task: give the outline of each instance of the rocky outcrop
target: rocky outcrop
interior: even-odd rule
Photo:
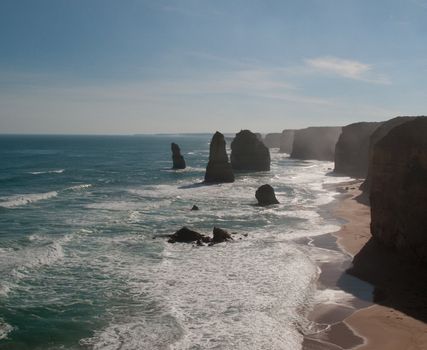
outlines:
[[[186,168],[186,164],[183,156],[181,155],[180,148],[176,143],[171,143],[171,147],[173,164],[173,169],[184,169]]]
[[[233,171],[226,152],[226,145],[223,134],[222,134],[217,131],[213,136],[210,144],[210,148],[209,161],[206,169],[205,178],[205,182],[212,183],[234,182],[234,176]]]
[[[191,211],[198,211],[199,209],[200,208],[196,205],[193,205],[191,209]]]
[[[334,160],[335,146],[341,133],[341,127],[311,127],[295,131],[293,144],[291,158],[302,159],[323,160],[332,161]]]
[[[237,133],[235,138],[231,144],[231,160],[232,168],[236,170],[251,171],[266,171],[270,170],[270,155],[269,150],[255,134],[248,130],[243,130]]]
[[[398,126],[411,120],[413,120],[417,117],[404,116],[394,118],[382,123],[382,125],[377,128],[373,133],[370,138],[369,143],[369,156],[368,169],[366,179],[362,185],[361,188],[364,192],[369,193],[371,185],[372,171],[373,154],[373,150],[377,142],[387,135],[393,128]]]
[[[208,242],[210,241],[209,237],[207,237],[201,234],[186,227],[182,227],[181,229],[177,231],[172,235],[170,237],[168,241],[170,243],[181,242],[188,243],[198,241]]]
[[[377,122],[361,122],[348,125],[342,128],[342,132],[335,147],[335,165],[334,172],[358,178],[365,178],[367,174],[369,161],[369,141],[372,134],[382,123]]]
[[[395,127],[373,146],[373,153],[371,175],[371,191],[370,195],[371,209],[371,233],[376,241],[399,252],[403,256],[427,263],[427,117],[420,117]]]
[[[291,154],[293,145],[294,137],[295,130],[283,130],[281,135],[280,142],[280,148],[279,153],[284,153]]]
[[[281,135],[283,134],[279,133],[269,133],[264,137],[263,142],[267,148],[278,148],[280,147]]]
[[[225,242],[233,239],[230,234],[226,231],[220,228],[216,227],[214,227],[213,230],[213,237],[211,241],[214,244]]]
[[[279,202],[276,197],[275,194],[273,187],[270,185],[266,184],[261,186],[256,190],[255,196],[260,206],[265,206],[275,204],[279,204]]]

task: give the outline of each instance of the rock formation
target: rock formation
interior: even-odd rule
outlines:
[[[209,161],[206,169],[205,178],[205,182],[211,183],[234,182],[234,176],[233,171],[226,152],[226,145],[223,134],[222,134],[217,131],[213,136],[210,144],[210,148]]]
[[[294,140],[292,149],[291,158],[302,159],[325,160],[330,161],[334,161],[335,146],[341,133],[341,127],[310,127],[300,130],[296,130],[294,134]]]
[[[358,178],[365,178],[368,170],[369,158],[369,142],[371,134],[382,124],[378,122],[361,122],[348,125],[342,128],[342,132],[335,147],[335,167],[334,172]]]
[[[229,240],[233,240],[233,239],[230,234],[226,231],[220,228],[216,227],[214,227],[213,230],[213,237],[211,242],[214,244],[221,243]]]
[[[415,119],[417,117],[411,117],[405,116],[407,117],[398,117],[394,118],[382,123],[382,125],[377,128],[373,133],[370,138],[369,145],[369,161],[367,174],[365,182],[362,184],[361,188],[364,192],[369,193],[371,184],[371,178],[373,155],[373,151],[375,144],[390,132],[393,128],[411,120]]]
[[[269,150],[255,134],[248,130],[243,130],[237,133],[235,138],[231,144],[231,160],[232,168],[236,170],[251,171],[266,171],[270,170],[270,155]]]
[[[281,135],[280,142],[280,148],[279,152],[282,153],[284,153],[291,154],[292,150],[293,143],[294,139],[294,134],[295,130],[283,130]]]
[[[186,164],[183,156],[181,155],[180,148],[176,143],[171,143],[171,147],[173,164],[173,169],[184,169],[186,168]]]
[[[371,209],[371,233],[376,241],[399,252],[403,256],[427,263],[427,117],[420,117],[395,127],[390,132],[374,145],[373,152],[371,174],[371,191],[370,195]]]
[[[267,148],[278,148],[280,147],[281,135],[283,134],[279,133],[269,133],[264,137],[263,142]]]
[[[200,208],[196,205],[193,205],[191,209],[191,211],[198,211],[199,209]]]
[[[255,194],[256,199],[257,199],[259,205],[264,206],[275,204],[279,204],[279,202],[276,197],[275,194],[273,187],[267,184],[260,186],[257,190]]]
[[[182,227],[181,229],[177,231],[172,235],[170,237],[168,241],[170,243],[180,242],[184,242],[186,243],[198,241],[209,242],[210,238],[203,235],[186,227]]]

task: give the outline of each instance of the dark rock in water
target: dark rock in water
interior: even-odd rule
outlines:
[[[267,184],[260,186],[257,190],[255,194],[256,199],[258,200],[258,204],[262,206],[265,206],[275,204],[279,204],[279,202],[275,196],[275,193],[273,187]]]
[[[224,242],[229,240],[233,240],[233,239],[230,234],[226,231],[220,228],[216,227],[214,227],[213,230],[213,235],[212,242],[216,244],[217,243],[219,243]]]
[[[199,209],[200,208],[196,205],[192,205],[194,206],[191,208],[191,211],[198,211]]]
[[[237,133],[235,138],[231,144],[231,160],[232,168],[236,170],[259,171],[266,171],[270,170],[270,155],[269,150],[259,139],[257,135],[248,130],[243,130]]]
[[[209,160],[206,171],[205,176],[205,182],[211,183],[234,182],[234,176],[233,171],[226,152],[226,146],[223,134],[216,132],[212,138],[210,145],[210,151]]]
[[[280,133],[269,133],[264,137],[263,142],[267,148],[279,148],[280,146],[281,138],[282,134]]]
[[[372,134],[382,123],[376,122],[361,122],[348,125],[342,128],[342,132],[336,145],[335,150],[335,167],[334,172],[358,178],[363,178],[367,175],[369,160],[369,140]]]
[[[188,243],[190,242],[194,242],[199,240],[203,241],[205,237],[205,236],[201,234],[186,227],[182,227],[181,229],[176,232],[172,235],[170,237],[168,241],[169,243],[182,242]]]
[[[294,139],[292,149],[291,158],[307,160],[319,160],[334,161],[335,146],[341,133],[341,127],[310,127],[305,129],[296,130],[294,134]]]
[[[376,241],[396,251],[402,256],[425,263],[427,263],[427,117],[419,117],[393,128],[379,141],[374,145],[371,174],[371,190],[370,194],[371,210],[371,233]]]
[[[171,147],[173,164],[173,169],[184,169],[186,168],[186,164],[183,156],[181,155],[180,148],[177,144],[173,143],[171,143]]]
[[[280,139],[280,147],[279,151],[280,153],[284,153],[291,154],[294,138],[294,134],[295,130],[283,130]]]
[[[368,169],[366,179],[360,188],[366,193],[370,192],[372,174],[373,160],[373,151],[376,144],[378,142],[390,132],[394,128],[402,124],[415,119],[415,116],[403,116],[401,117],[397,117],[389,120],[382,123],[382,125],[377,128],[372,134],[369,141],[369,154]]]

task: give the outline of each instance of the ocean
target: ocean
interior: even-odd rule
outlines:
[[[323,185],[348,179],[329,175],[333,166],[330,162],[293,160],[273,149],[271,172],[237,173],[235,184],[202,185],[211,135],[198,135],[114,136],[0,136],[0,349],[193,349],[299,349],[304,335],[313,328],[306,315],[316,301],[334,294],[316,289],[320,261],[333,258],[336,253],[310,245],[310,238],[338,230],[339,222],[320,214],[322,206],[332,201],[337,194]],[[232,242],[200,247],[189,244],[169,244],[164,236],[175,232],[183,225],[209,235],[215,225],[234,233]],[[268,207],[257,207],[254,195],[257,187],[267,182],[272,185],[281,204]],[[172,171],[170,142],[178,143],[187,163],[187,170]],[[200,211],[190,210],[195,203]]]

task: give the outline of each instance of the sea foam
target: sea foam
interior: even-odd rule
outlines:
[[[12,208],[21,206],[36,202],[43,200],[49,199],[57,196],[59,192],[53,191],[44,193],[22,194],[4,197],[0,197],[0,207],[8,208]]]

